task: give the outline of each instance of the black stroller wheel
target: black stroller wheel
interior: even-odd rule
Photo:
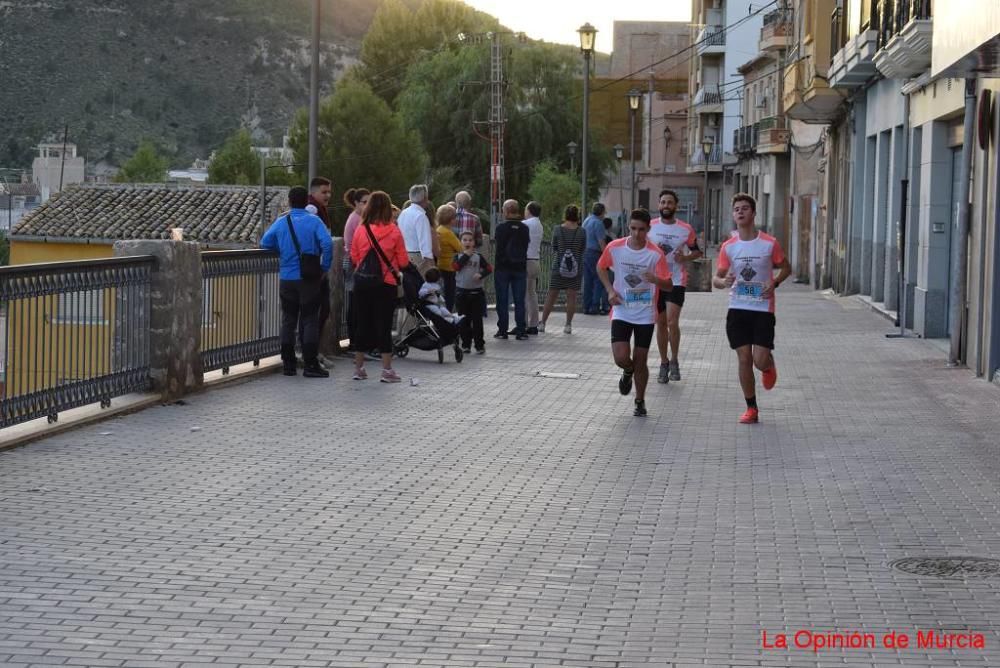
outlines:
[[[444,363],[444,352],[443,348],[439,346],[437,350],[439,363],[442,364]]]
[[[454,347],[454,353],[455,359],[457,363],[461,363],[463,361],[464,355],[463,351],[460,346],[456,343]]]
[[[395,353],[398,358],[404,358],[408,355],[409,351],[409,346],[406,345],[396,346]]]

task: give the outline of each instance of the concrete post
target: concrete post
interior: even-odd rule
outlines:
[[[153,383],[153,391],[161,394],[164,399],[173,399],[200,388],[204,377],[200,354],[201,344],[202,304],[201,251],[198,243],[164,240],[115,241],[114,252],[115,257],[142,255],[154,256],[156,263],[151,280],[150,342],[150,372]]]
[[[333,241],[333,249],[331,269],[329,274],[330,290],[330,316],[324,328],[320,333],[319,350],[322,355],[329,356],[339,354],[341,351],[339,342],[347,337],[347,332],[344,327],[342,315],[344,311],[346,298],[343,267],[344,253],[344,242],[342,237],[336,237]]]

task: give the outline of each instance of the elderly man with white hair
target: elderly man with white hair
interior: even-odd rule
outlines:
[[[481,223],[479,217],[469,210],[472,203],[472,199],[469,193],[465,191],[459,191],[455,197],[455,203],[457,211],[456,217],[453,222],[452,228],[459,239],[464,232],[473,232],[476,247],[481,247],[483,242],[483,232]]]
[[[426,270],[434,265],[432,230],[430,223],[423,206],[428,197],[428,189],[426,185],[418,184],[412,186],[409,191],[410,205],[399,214],[397,221],[398,226],[402,234],[407,252],[411,263],[423,274]]]

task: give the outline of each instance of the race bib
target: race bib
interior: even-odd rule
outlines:
[[[740,282],[735,284],[735,294],[737,298],[746,301],[763,301],[763,294],[764,284],[757,282]]]
[[[627,289],[625,296],[625,305],[628,307],[634,307],[647,306],[652,304],[652,290],[649,288],[642,288],[638,289]]]

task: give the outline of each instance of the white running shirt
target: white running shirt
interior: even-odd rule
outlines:
[[[676,256],[678,250],[683,250],[685,254],[696,244],[696,235],[694,229],[687,223],[676,218],[674,223],[666,224],[660,218],[653,222],[648,233],[648,239],[658,246],[665,254],[675,285],[686,287],[688,276],[685,264],[677,261]]]
[[[671,274],[664,254],[657,246],[647,239],[646,247],[639,250],[633,250],[628,245],[628,237],[615,240],[607,244],[596,266],[614,271],[613,289],[621,296],[623,304],[613,305],[610,318],[634,324],[654,324],[656,319],[656,306],[659,288],[641,277],[648,270],[661,279],[670,279]]]
[[[757,238],[747,241],[741,241],[738,235],[729,238],[721,245],[718,260],[718,268],[729,272],[736,278],[730,289],[730,308],[775,313],[775,296],[773,290],[769,298],[762,297],[761,292],[766,282],[773,278],[774,267],[783,262],[785,257],[782,248],[775,238],[758,230]]]

